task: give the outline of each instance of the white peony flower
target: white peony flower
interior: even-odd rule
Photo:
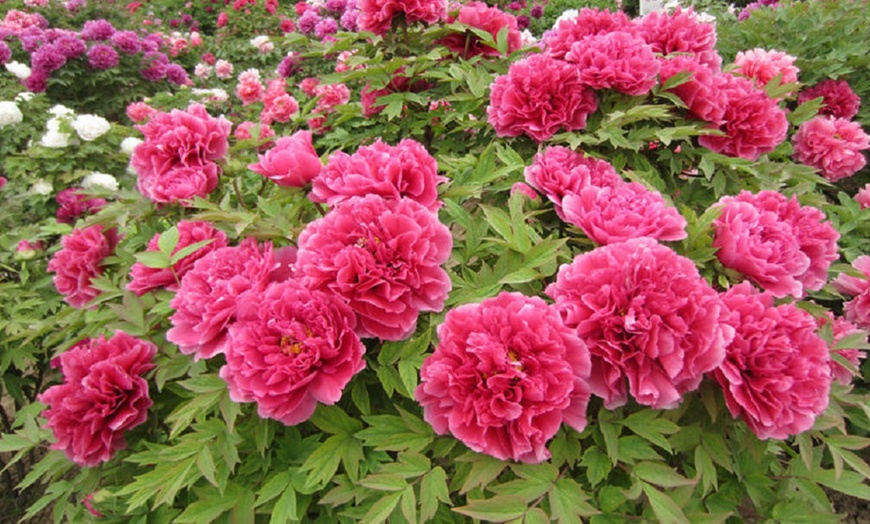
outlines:
[[[131,157],[135,149],[135,148],[144,141],[136,137],[127,137],[121,142],[120,147],[121,151]]]
[[[202,79],[206,79],[211,76],[213,69],[210,65],[203,63],[198,63],[194,69],[194,75],[198,78]]]
[[[16,103],[9,101],[0,101],[0,128],[10,125],[20,123],[23,119],[23,115]]]
[[[532,34],[530,30],[526,29],[521,32],[522,42],[523,46],[529,46],[534,45],[537,41],[536,37]]]
[[[274,44],[270,41],[270,37],[267,35],[259,35],[250,40],[251,45],[258,48],[260,53],[266,53],[274,49]]]
[[[572,20],[579,15],[579,11],[575,9],[569,9],[564,11],[563,11],[561,15],[556,19],[553,25],[553,29],[557,29],[560,22],[564,20]]]
[[[15,96],[14,101],[17,102],[27,102],[29,101],[35,96],[34,93],[28,91],[24,91]]]
[[[112,191],[117,191],[119,187],[118,182],[115,177],[109,174],[97,172],[90,172],[82,181],[82,187],[85,189],[90,189],[96,187],[103,188]]]
[[[5,64],[6,69],[14,75],[19,79],[23,80],[29,77],[31,73],[30,67],[26,65],[16,61],[10,61]]]
[[[111,125],[105,118],[91,114],[84,114],[76,117],[71,124],[81,139],[87,141],[92,141],[107,133],[111,129]]]
[[[64,148],[68,146],[70,142],[70,135],[56,130],[49,129],[41,138],[40,143],[43,147],[52,148]]]
[[[30,193],[36,195],[50,195],[53,190],[52,184],[44,180],[38,180],[32,185],[30,189]]]

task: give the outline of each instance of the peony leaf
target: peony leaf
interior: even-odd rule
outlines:
[[[690,524],[690,522],[679,506],[675,503],[671,497],[653,487],[649,484],[645,483],[641,483],[644,494],[645,493],[654,513],[659,521],[671,524]]]
[[[272,524],[285,524],[297,520],[297,500],[296,493],[292,486],[288,485],[273,507],[269,523]]]
[[[440,503],[451,505],[447,483],[447,477],[445,471],[439,466],[437,466],[422,477],[420,488],[420,521],[425,522],[431,519],[435,514]]]
[[[159,252],[167,257],[171,256],[173,251],[177,245],[179,240],[179,231],[176,225],[161,234],[158,238],[158,242]]]
[[[291,475],[286,471],[281,471],[273,476],[261,486],[258,492],[258,496],[255,503],[255,507],[258,507],[267,502],[274,499],[283,493],[291,481]]]
[[[386,521],[399,503],[403,495],[402,491],[397,491],[387,495],[376,501],[365,515],[360,519],[360,524],[379,524]]]
[[[586,474],[589,482],[593,487],[602,482],[607,477],[611,470],[612,464],[605,453],[604,453],[597,447],[590,447],[584,452],[581,464],[586,466],[587,469]]]
[[[201,248],[210,244],[214,242],[214,237],[209,239],[203,240],[187,246],[179,250],[171,256],[170,263],[173,265],[190,255],[197,251]]]
[[[410,524],[416,524],[417,520],[417,511],[416,513],[417,503],[416,496],[413,485],[409,485],[403,490],[401,501],[401,508],[402,514],[407,522]]]
[[[578,483],[572,479],[564,478],[557,481],[549,493],[549,501],[552,517],[561,523],[574,522],[581,522],[580,517],[587,517],[601,513],[586,501],[590,498]]]
[[[521,497],[510,495],[498,495],[488,499],[471,500],[466,506],[454,508],[454,511],[463,515],[477,519],[484,520],[491,522],[503,522],[522,517],[527,508],[527,503]]]
[[[172,263],[168,254],[158,251],[147,251],[135,254],[135,259],[147,267],[157,269],[163,269],[171,267]]]
[[[670,467],[663,463],[657,462],[641,462],[634,467],[633,474],[642,480],[663,487],[668,488],[692,485],[696,484],[697,480],[685,478],[677,473]]]

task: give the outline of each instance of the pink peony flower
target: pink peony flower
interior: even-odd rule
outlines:
[[[311,131],[298,131],[291,136],[279,138],[273,148],[259,156],[259,161],[248,166],[249,169],[264,176],[279,185],[287,187],[304,187],[309,183],[321,172],[322,166],[320,159],[313,147]]]
[[[666,57],[683,56],[688,53],[688,58],[712,68],[718,69],[721,65],[721,59],[715,48],[717,37],[714,24],[700,21],[690,6],[687,10],[677,7],[673,12],[659,11],[652,11],[639,19],[635,20],[635,25],[641,37],[652,47],[653,51]]]
[[[519,193],[524,196],[532,200],[538,200],[539,196],[537,192],[533,188],[527,184],[523,182],[516,182],[511,186],[510,193],[512,195]]]
[[[92,286],[92,280],[103,273],[103,260],[112,254],[118,242],[117,230],[113,229],[104,231],[102,225],[94,225],[81,229],[77,228],[61,239],[62,249],[54,254],[47,267],[47,271],[55,273],[53,281],[58,292],[63,295],[66,303],[75,308],[82,308],[102,293]]]
[[[716,256],[724,266],[738,271],[776,297],[793,296],[800,299],[809,290],[815,291],[821,289],[827,281],[827,271],[831,263],[838,258],[837,241],[840,235],[825,219],[824,213],[811,206],[801,206],[795,197],[789,198],[775,191],[762,191],[756,194],[743,191],[735,197],[727,196],[720,199],[717,205],[722,208],[721,214],[714,222],[714,247],[718,248]]]
[[[197,196],[205,197],[217,186],[220,170],[215,162],[222,160],[228,150],[228,137],[232,124],[224,117],[212,118],[201,104],[191,104],[186,111],[177,110],[153,115],[148,123],[137,127],[145,135],[145,141],[136,147],[131,159],[131,164],[138,173],[138,190],[155,203],[185,202]]]
[[[291,280],[271,285],[262,293],[248,295],[240,299],[240,319],[229,328],[229,342],[226,347],[226,362],[219,374],[227,382],[232,400],[239,402],[256,402],[260,417],[276,419],[287,425],[296,425],[308,419],[313,413],[318,403],[332,405],[340,399],[344,388],[353,376],[365,367],[363,344],[354,332],[355,316],[352,310],[334,295],[307,289],[296,281]]]
[[[414,395],[423,408],[424,418],[438,434],[450,433],[474,450],[504,460],[539,463],[551,457],[545,445],[564,422],[580,432],[587,424],[586,411],[590,395],[586,381],[590,373],[589,351],[581,339],[563,324],[557,311],[539,298],[506,292],[477,304],[466,304],[448,312],[438,331],[439,342],[433,354],[427,357],[421,369],[421,382]]]
[[[133,337],[121,331],[117,331],[108,341],[102,334],[97,340],[84,339],[65,351],[57,358],[64,380],[63,384],[52,386],[39,396],[39,400],[49,406],[42,414],[56,439],[50,448],[64,451],[68,458],[80,466],[94,467],[111,459],[117,451],[126,448],[124,433],[142,424],[147,419],[147,410],[152,404],[148,384],[143,375],[154,367],[152,360],[157,350],[154,344]]]
[[[584,187],[577,193],[568,193],[561,202],[566,221],[582,229],[587,236],[599,245],[606,245],[634,238],[646,237],[667,241],[681,240],[687,237],[686,227],[687,221],[676,208],[667,205],[660,193],[648,189],[641,184],[632,182],[603,187],[591,185]]]
[[[325,113],[330,112],[335,108],[348,102],[350,98],[350,93],[349,88],[344,84],[341,83],[337,84],[319,84],[314,88],[315,94],[318,99],[316,108]]]
[[[228,246],[226,234],[214,228],[211,223],[181,220],[177,225],[178,240],[171,253],[175,255],[179,252],[201,242],[206,243],[183,257],[170,267],[164,268],[157,268],[149,267],[140,262],[135,263],[132,267],[130,273],[130,281],[125,288],[140,296],[154,289],[166,288],[173,291],[177,290],[181,278],[192,269],[195,262],[210,252]],[[155,252],[160,251],[159,242],[162,235],[156,234],[148,243],[147,252]]]
[[[286,123],[290,122],[291,118],[299,112],[299,105],[297,100],[292,96],[288,94],[282,94],[273,99],[264,109],[261,115],[261,121],[265,123],[271,123],[276,121],[282,123]]]
[[[228,326],[237,319],[237,303],[247,293],[258,293],[265,289],[277,267],[271,243],[259,246],[254,238],[249,238],[236,247],[224,247],[213,251],[200,258],[181,280],[180,288],[170,304],[175,311],[171,318],[172,326],[166,334],[166,339],[177,345],[182,353],[193,354],[195,360],[211,357],[224,352]]]
[[[552,146],[535,155],[531,165],[524,169],[525,181],[544,195],[554,204],[556,213],[562,220],[566,220],[562,204],[564,198],[570,194],[578,194],[583,188],[591,186],[600,187],[608,187],[623,183],[622,179],[610,163],[605,160],[585,156],[582,152],[576,152],[564,146]]]
[[[512,15],[501,10],[497,7],[490,7],[486,3],[478,1],[471,1],[461,6],[457,14],[448,16],[447,23],[458,23],[490,33],[495,41],[499,32],[503,29],[507,31],[507,51],[508,55],[522,47],[522,36],[517,24],[517,19]],[[482,39],[469,31],[459,33],[453,33],[442,39],[439,43],[465,59],[469,59],[475,56],[500,56],[499,50],[484,43]]]
[[[870,208],[870,182],[858,191],[854,197],[859,204],[861,209],[865,209]]]
[[[845,80],[833,80],[827,79],[801,92],[798,96],[798,104],[802,104],[808,101],[819,97],[823,97],[823,106],[818,110],[818,115],[825,115],[848,120],[852,119],[859,111],[861,102],[860,98]]]
[[[571,49],[573,44],[591,36],[606,34],[616,31],[628,32],[634,34],[637,30],[630,19],[621,11],[612,12],[595,8],[582,8],[575,18],[560,21],[553,32],[543,35],[542,42],[546,53],[553,57],[562,60]]]
[[[725,105],[716,86],[717,72],[688,56],[678,55],[661,61],[660,79],[662,86],[675,75],[684,72],[692,73],[690,77],[682,83],[666,90],[676,95],[685,103],[690,113],[698,119],[717,124],[722,123],[725,112]]]
[[[376,195],[349,199],[330,211],[325,217],[310,223],[298,238],[299,249],[296,270],[303,283],[314,289],[332,292],[343,298],[358,315],[357,333],[362,337],[375,337],[385,340],[402,340],[415,330],[420,311],[440,311],[451,287],[450,278],[441,266],[450,256],[453,241],[449,231],[427,208],[409,198],[385,199]]]
[[[576,65],[579,71],[580,81],[595,89],[611,89],[634,96],[646,95],[657,82],[660,67],[651,47],[640,38],[628,32],[616,31],[611,33],[590,36],[574,43],[565,56],[566,61]]]
[[[833,339],[829,349],[834,354],[838,355],[848,362],[851,366],[857,369],[866,355],[864,350],[846,347],[839,349],[833,348],[849,337],[860,335],[860,339],[857,344],[867,343],[868,333],[842,317],[835,317],[833,313],[827,311],[827,315],[816,319],[819,329],[828,324],[832,326]],[[853,371],[832,358],[830,362],[833,380],[844,386],[848,386],[851,382],[854,375]]]
[[[133,102],[127,106],[126,111],[128,118],[135,123],[141,123],[143,122],[158,112],[158,111],[144,102]]]
[[[352,156],[340,151],[332,154],[326,167],[313,181],[310,197],[312,201],[336,205],[352,197],[373,194],[386,198],[398,199],[405,197],[416,201],[431,211],[436,212],[441,204],[438,199],[437,186],[447,180],[437,175],[437,162],[421,144],[411,139],[404,139],[395,146],[391,146],[378,139],[374,144],[360,147]]]
[[[715,152],[730,156],[755,160],[761,155],[773,151],[786,137],[788,129],[788,122],[784,111],[778,107],[777,102],[760,90],[754,88],[751,81],[722,73],[713,79],[724,108],[721,122],[713,122],[724,135],[706,135],[699,137],[699,143]]]
[[[867,161],[862,151],[870,149],[870,135],[864,132],[860,123],[827,116],[817,116],[802,124],[793,137],[794,151],[793,156],[799,162],[817,168],[824,177],[833,182],[852,176],[866,165]]]
[[[214,67],[215,74],[218,78],[223,79],[228,79],[232,77],[233,71],[233,65],[228,61],[224,59],[220,59],[215,62]]]
[[[81,187],[72,187],[60,191],[55,197],[58,207],[56,211],[56,219],[58,223],[73,224],[81,216],[98,212],[107,205],[107,201],[102,198],[93,198],[87,195]]]
[[[727,312],[723,320],[735,330],[735,336],[727,348],[725,360],[712,374],[722,388],[728,409],[735,418],[740,417],[760,439],[784,439],[807,430],[813,426],[816,417],[827,408],[831,381],[830,358],[827,344],[815,333],[816,321],[810,314],[793,304],[774,305],[773,297],[767,293],[758,292],[746,281],[724,293],[722,299]]]
[[[539,53],[512,64],[507,74],[497,77],[491,87],[490,104],[487,110],[488,120],[499,136],[510,137],[525,134],[537,142],[543,142],[560,130],[571,131],[585,129],[587,116],[597,110],[597,96],[581,81],[576,66]]]
[[[833,287],[840,293],[853,298],[844,304],[843,312],[846,319],[864,329],[870,329],[870,256],[858,256],[852,263],[853,267],[863,276],[857,277],[841,272],[832,282]]]
[[[564,320],[590,348],[592,371],[589,381],[592,392],[603,398],[605,407],[611,409],[627,403],[626,380],[630,392],[638,403],[658,409],[673,408],[681,402],[683,394],[698,387],[704,374],[716,368],[724,358],[725,348],[731,337],[731,330],[720,323],[722,308],[719,296],[700,275],[693,262],[648,237],[605,246],[577,256],[572,263],[561,267],[556,282],[547,287],[546,292],[554,301]]]
[[[799,69],[794,65],[795,57],[780,51],[756,48],[751,50],[738,52],[734,62],[735,67],[733,73],[754,80],[756,87],[763,89],[769,82],[778,76],[781,77],[779,85],[798,82]]]
[[[259,73],[253,69],[248,69],[239,76],[239,81],[236,87],[236,96],[242,101],[244,106],[260,101],[265,89],[259,78]]]
[[[357,22],[359,31],[369,31],[381,36],[385,35],[391,28],[393,17],[401,13],[406,23],[424,22],[432,24],[446,17],[447,13],[447,0],[359,0],[357,6],[359,10]]]

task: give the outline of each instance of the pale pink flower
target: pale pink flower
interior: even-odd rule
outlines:
[[[794,64],[796,57],[780,51],[756,48],[751,50],[738,52],[734,62],[735,67],[733,73],[752,79],[758,88],[764,88],[770,81],[779,76],[780,80],[780,85],[797,82],[799,70]]]
[[[860,205],[861,209],[865,209],[870,208],[870,183],[868,183],[857,192],[854,198]]]
[[[224,59],[219,59],[215,62],[214,67],[215,75],[221,79],[228,79],[232,77],[233,73],[233,65],[228,61]]]
[[[438,344],[433,354],[427,357],[421,369],[421,382],[414,395],[423,408],[424,419],[431,424],[437,434],[451,434],[472,449],[505,460],[539,463],[551,457],[546,445],[563,423],[581,432],[587,424],[586,411],[590,395],[586,380],[590,373],[589,351],[581,339],[563,324],[557,311],[538,297],[527,297],[517,293],[502,293],[477,304],[466,304],[448,312],[444,321],[438,328]]]
[[[158,111],[146,103],[144,102],[134,102],[127,105],[126,112],[128,118],[135,123],[141,123],[143,122],[158,112]]]

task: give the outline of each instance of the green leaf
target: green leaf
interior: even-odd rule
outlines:
[[[196,462],[197,467],[202,475],[204,477],[214,486],[219,486],[215,474],[215,464],[209,446],[203,446],[199,454],[197,455]]]
[[[401,509],[403,517],[411,524],[417,523],[416,512],[417,505],[415,492],[413,486],[409,485],[403,490],[401,501]]]
[[[641,483],[642,488],[657,519],[661,522],[672,524],[691,524],[681,508],[675,503],[671,497],[653,487],[649,484],[645,483]]]
[[[474,453],[466,456],[471,458],[472,467],[461,488],[460,489],[460,494],[465,494],[476,487],[485,486],[497,477],[505,468],[508,465],[504,462],[489,456]]]
[[[435,514],[440,503],[451,505],[447,483],[447,477],[445,471],[439,466],[437,466],[422,477],[420,485],[420,521],[425,522],[431,519]]]
[[[362,479],[358,482],[363,486],[378,491],[400,491],[405,489],[409,485],[403,476],[395,474],[373,474]]]
[[[212,243],[215,239],[212,238],[197,242],[193,244],[186,246],[170,256],[170,263],[173,265],[177,263],[186,257],[190,255],[199,250],[199,249]]]
[[[135,259],[147,267],[157,269],[164,269],[172,266],[169,255],[158,251],[145,251],[134,255]]]
[[[292,485],[288,485],[274,505],[269,522],[271,524],[284,524],[297,519],[297,500],[296,493]]]
[[[344,411],[340,408],[336,406],[328,406],[320,404],[317,408],[315,412],[309,420],[316,426],[325,432],[334,435],[352,436],[355,433],[363,428],[363,424],[359,421],[352,418]]]
[[[434,436],[431,427],[419,420],[413,421],[414,417],[406,418],[401,416],[385,415],[373,415],[361,417],[370,426],[358,432],[354,435],[363,441],[366,446],[382,451],[420,451],[432,442]]]
[[[308,472],[305,487],[313,487],[323,485],[331,479],[337,470],[346,446],[350,445],[354,439],[353,437],[335,435],[330,437],[319,446],[304,462],[301,469]]]
[[[236,503],[236,498],[209,498],[207,499],[194,501],[188,505],[185,509],[174,521],[180,524],[206,524],[212,522],[223,514],[231,510]]]
[[[588,517],[600,512],[587,502],[588,496],[577,482],[571,479],[563,478],[556,482],[548,497],[553,518],[557,520],[561,523],[576,522],[580,522],[580,517]]]
[[[606,454],[601,451],[598,447],[590,447],[584,453],[581,462],[587,469],[586,475],[590,485],[595,486],[601,483],[610,473],[612,465]]]
[[[654,462],[641,462],[634,467],[633,474],[642,480],[663,487],[668,488],[692,485],[696,484],[697,480],[688,479],[677,473],[671,468],[664,463]]]
[[[158,244],[159,252],[169,258],[177,245],[179,240],[179,232],[177,226],[173,226],[161,234],[158,238]]]
[[[523,524],[549,524],[551,521],[548,515],[540,508],[531,508],[526,514],[523,519]]]
[[[658,412],[651,410],[642,410],[627,417],[620,423],[627,427],[634,433],[669,452],[673,450],[664,435],[674,434],[680,430],[678,425],[666,419],[658,418]]]
[[[398,491],[384,496],[375,502],[369,510],[360,521],[361,524],[379,524],[386,521],[389,516],[399,503],[404,492]]]
[[[455,508],[453,511],[472,518],[494,522],[503,522],[522,517],[526,511],[527,503],[520,497],[508,495],[498,495],[488,499],[471,500],[467,505]]]
[[[258,497],[255,503],[255,507],[258,507],[271,500],[277,497],[290,485],[291,479],[290,473],[286,471],[281,471],[273,476],[266,482],[263,485],[258,492]]]

